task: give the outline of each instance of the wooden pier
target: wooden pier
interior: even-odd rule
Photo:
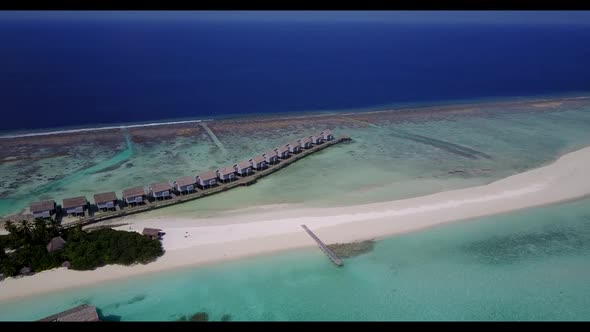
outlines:
[[[333,140],[324,142],[295,154],[291,154],[289,158],[285,159],[280,159],[278,163],[271,165],[264,169],[259,171],[254,171],[250,174],[242,177],[238,176],[235,180],[204,189],[198,189],[192,193],[184,195],[173,195],[172,198],[160,201],[156,200],[150,201],[145,200],[145,204],[131,207],[126,205],[115,211],[99,212],[79,218],[69,218],[62,226],[66,228],[82,225],[82,226],[107,220],[117,218],[183,203],[229,190],[241,186],[248,186],[254,184],[258,180],[314,153],[342,142],[348,142],[352,139],[346,135]]]
[[[321,241],[306,225],[301,225],[302,228],[316,241],[318,245],[326,254],[332,261],[332,262],[338,266],[342,266],[343,264],[340,258]]]
[[[97,308],[90,305],[84,304],[71,309],[70,309],[54,315],[38,320],[41,322],[90,322],[101,321],[97,311]]]

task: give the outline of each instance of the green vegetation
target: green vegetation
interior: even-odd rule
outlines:
[[[6,222],[5,227],[9,234],[0,237],[0,272],[7,276],[16,276],[23,267],[28,267],[37,272],[62,266],[65,261],[70,261],[70,269],[81,270],[91,270],[109,264],[115,264],[130,265],[136,263],[146,264],[165,253],[159,240],[152,240],[138,233],[108,229],[101,229],[89,232],[82,230],[80,226],[65,230],[55,222],[49,222],[42,220],[36,220],[33,224],[25,221],[18,223]],[[65,248],[49,253],[46,246],[52,238],[60,236],[66,241]]]

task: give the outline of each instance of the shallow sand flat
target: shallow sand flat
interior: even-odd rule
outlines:
[[[513,210],[555,203],[582,197],[590,194],[590,183],[587,172],[590,161],[590,146],[565,155],[552,164],[503,179],[487,185],[439,193],[415,198],[340,208],[319,208],[315,209],[283,206],[279,209],[266,210],[242,215],[223,215],[213,219],[167,218],[147,220],[139,218],[130,225],[121,226],[120,229],[141,231],[145,227],[158,227],[166,232],[163,243],[167,253],[154,263],[129,267],[119,266],[110,266],[83,272],[60,269],[42,272],[31,277],[6,280],[0,283],[0,301],[74,287],[87,286],[95,283],[165,270],[297,248],[315,246],[315,242],[301,229],[300,225],[305,224],[327,243],[361,240],[414,231],[453,221],[508,212]]]

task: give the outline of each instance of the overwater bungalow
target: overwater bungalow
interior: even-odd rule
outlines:
[[[54,315],[44,318],[38,321],[45,322],[72,322],[95,321],[101,321],[96,307],[86,304],[84,304],[71,309],[70,309]]]
[[[135,188],[131,188],[123,190],[122,194],[123,198],[126,202],[128,204],[132,206],[143,203],[145,198],[146,198],[146,192],[144,187],[133,187]]]
[[[263,156],[268,164],[274,164],[278,162],[278,155],[276,151],[275,150],[271,150],[264,153],[263,152]]]
[[[84,216],[85,212],[87,208],[88,204],[87,198],[84,195],[79,197],[69,198],[63,200],[62,208],[67,215],[80,216]]]
[[[253,168],[259,171],[260,170],[265,169],[267,166],[267,162],[264,157],[263,155],[258,155],[249,160]]]
[[[313,144],[317,145],[323,143],[323,138],[321,134],[319,133],[317,134],[312,135],[308,138],[310,138]]]
[[[333,135],[331,130],[328,129],[323,131],[319,134],[322,136],[323,140],[330,141],[334,139]]]
[[[206,188],[217,185],[217,172],[215,171],[207,171],[202,173],[197,176],[197,182],[201,189]]]
[[[290,155],[288,145],[285,144],[275,149],[275,150],[277,154],[281,159],[285,159],[289,157]]]
[[[287,144],[290,153],[299,153],[301,150],[301,143],[298,141],[294,141]]]
[[[312,147],[312,141],[310,137],[306,137],[298,140],[298,141],[301,145],[302,148],[308,149]]]
[[[35,218],[51,218],[51,216],[55,214],[56,210],[56,204],[54,200],[48,200],[44,201],[36,202],[31,203],[30,208],[30,210]]]
[[[245,176],[249,175],[252,171],[252,165],[250,161],[241,161],[235,165],[234,166],[235,171],[241,176]]]
[[[197,178],[194,176],[187,176],[178,179],[174,181],[174,185],[177,191],[181,193],[181,194],[185,194],[190,193],[195,191],[195,187],[197,182]]]
[[[149,238],[154,240],[157,239],[161,239],[162,236],[166,234],[160,229],[148,228],[144,228],[142,232],[143,235],[149,237]]]
[[[116,209],[117,204],[118,200],[115,192],[108,192],[106,193],[95,194],[94,196],[94,200],[96,205],[98,209],[104,211],[111,210],[115,211]]]
[[[218,177],[222,182],[231,181],[235,179],[235,169],[232,167],[224,167],[219,169],[216,171]]]
[[[159,183],[153,184],[149,187],[150,193],[155,199],[160,200],[168,199],[172,197],[172,193],[171,192],[173,188],[171,184],[168,182],[161,182],[163,183]]]

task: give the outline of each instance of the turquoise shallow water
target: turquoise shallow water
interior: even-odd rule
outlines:
[[[336,269],[316,248],[203,267],[168,272],[0,304],[0,320],[34,320],[84,302],[98,306],[105,315],[119,316],[123,320],[171,320],[200,311],[207,311],[214,321],[229,313],[237,320],[590,320],[590,285],[587,281],[590,270],[590,199],[540,208],[450,225],[380,241],[372,253],[345,260],[344,268]],[[451,113],[441,117],[418,116],[399,121],[373,118],[374,126],[358,127],[356,122],[343,122],[333,128],[336,134],[348,134],[355,142],[326,149],[250,186],[181,205],[142,214],[145,218],[171,215],[200,217],[256,205],[284,203],[297,203],[309,206],[336,206],[397,199],[486,183],[548,163],[565,153],[590,145],[590,108],[557,107],[552,110],[504,109]],[[85,195],[167,180],[228,164],[301,136],[301,131],[315,131],[324,125],[311,123],[309,127],[278,130],[271,135],[244,137],[237,134],[217,134],[228,153],[222,153],[204,132],[147,144],[131,140],[122,133],[117,148],[92,142],[81,142],[71,147],[70,155],[36,161],[30,160],[0,164],[0,216],[26,207],[30,200]],[[41,173],[29,182],[25,175]]]
[[[327,149],[260,181],[257,185],[151,212],[147,216],[159,216],[172,214],[202,217],[223,211],[257,205],[295,203],[311,206],[334,206],[392,200],[488,183],[550,162],[562,154],[590,144],[590,108],[565,106],[541,111],[528,107],[479,111],[476,104],[473,111],[446,113],[442,117],[417,115],[390,122],[386,117],[370,119],[376,125],[361,127],[353,120],[339,121],[333,128],[336,135],[350,135],[355,142]],[[233,165],[237,161],[246,159],[279,145],[323,128],[324,124],[317,124],[312,121],[299,128],[282,128],[258,135],[217,131],[215,121],[208,124],[217,134],[227,153],[220,150],[203,129],[191,136],[179,136],[159,141],[131,142],[123,133],[117,138],[118,148],[94,142],[82,142],[72,145],[67,156],[38,160],[0,163],[0,216],[17,212],[36,200],[53,198],[60,202],[64,198],[85,195],[92,201],[92,194],[114,190],[118,192],[129,187],[167,181],[223,166]]]
[[[394,237],[378,242],[372,252],[345,260],[343,268],[337,268],[316,248],[196,268],[166,272],[69,291],[0,304],[0,320],[35,320],[81,303],[90,303],[97,306],[105,316],[126,321],[168,321],[200,311],[208,312],[211,320],[220,320],[222,315],[230,314],[233,320],[294,321],[312,320],[368,321],[393,320],[590,320],[590,308],[590,200],[577,201],[441,226],[426,231]]]

